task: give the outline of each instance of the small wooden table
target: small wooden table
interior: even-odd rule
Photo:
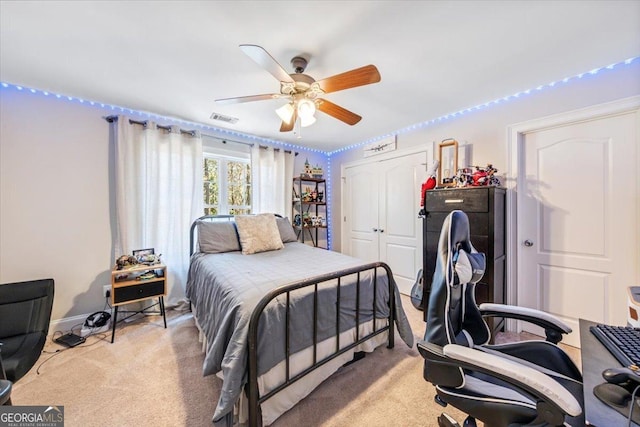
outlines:
[[[113,269],[111,275],[111,294],[112,316],[112,334],[111,343],[114,342],[118,311],[118,306],[138,301],[142,301],[154,298],[158,298],[158,302],[137,311],[121,311],[121,313],[131,313],[124,320],[138,313],[154,313],[147,310],[159,305],[159,311],[154,312],[162,314],[165,328],[167,328],[164,301],[164,297],[166,294],[166,266],[162,264],[156,264],[154,265],[140,265],[133,267],[120,270]]]

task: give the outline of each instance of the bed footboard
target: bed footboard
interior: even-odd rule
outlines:
[[[391,270],[387,264],[380,262],[375,262],[318,276],[282,286],[271,291],[261,299],[252,313],[250,321],[248,343],[249,349],[247,394],[249,406],[249,426],[254,427],[259,426],[260,414],[260,405],[275,394],[319,367],[324,365],[344,353],[354,348],[377,335],[388,331],[388,348],[394,348],[395,293],[395,284]],[[318,336],[317,332],[318,318],[318,288],[319,284],[330,281],[337,281],[336,292],[338,306],[340,306],[340,300],[341,278],[356,274],[355,341],[344,347],[340,348],[340,334],[341,330],[339,310],[336,310],[336,346],[335,351],[319,360],[317,356]],[[259,323],[262,312],[273,299],[282,294],[286,295],[285,322],[285,381],[280,385],[262,396],[259,395],[258,377],[258,339]],[[290,360],[291,354],[290,341],[291,318],[290,313],[290,292],[307,287],[313,287],[313,365],[294,375],[290,375]],[[372,269],[373,279],[373,331],[360,337],[360,274]],[[378,281],[378,267],[386,271],[389,299],[388,303],[389,309],[388,320],[384,326],[378,328],[375,316],[376,310],[376,300]]]

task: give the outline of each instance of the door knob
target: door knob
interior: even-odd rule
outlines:
[[[523,242],[524,244],[524,246],[529,247],[533,246],[534,243],[531,240],[527,239]]]
[[[384,233],[384,229],[380,229],[379,231],[380,233]]]
[[[378,229],[376,228],[371,229],[375,232],[378,232]]]

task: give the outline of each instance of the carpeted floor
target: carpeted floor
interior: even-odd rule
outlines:
[[[214,376],[202,377],[203,357],[191,313],[170,312],[168,316],[168,329],[163,329],[160,317],[149,316],[117,328],[115,344],[110,344],[110,333],[102,339],[94,336],[81,346],[56,352],[64,348],[50,341],[45,347],[45,352],[30,372],[14,385],[12,396],[14,405],[64,405],[66,427],[117,426],[209,426],[218,398],[222,380]],[[342,368],[306,398],[276,421],[274,427],[299,426],[437,426],[436,417],[444,410],[433,402],[434,388],[422,379],[422,359],[415,348],[409,349],[398,337],[394,350],[382,346],[362,360]],[[414,309],[407,298],[403,297],[403,304],[411,322],[416,340],[424,334],[423,314]],[[450,407],[445,410],[461,422],[463,417],[461,413]],[[520,339],[508,335],[505,339]]]

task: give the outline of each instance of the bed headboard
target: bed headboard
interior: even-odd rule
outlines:
[[[190,252],[189,256],[193,255],[197,250],[196,245],[197,247],[197,225],[199,221],[207,221],[211,222],[220,221],[234,221],[235,215],[204,215],[194,220],[190,228]],[[273,214],[277,217],[282,218],[282,216],[278,214]]]

